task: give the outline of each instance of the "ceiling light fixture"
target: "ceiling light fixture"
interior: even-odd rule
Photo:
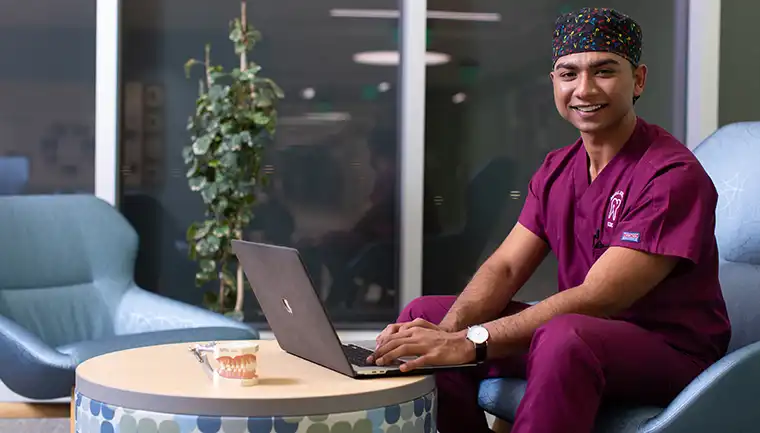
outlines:
[[[464,12],[442,11],[428,10],[427,15],[428,19],[489,22],[497,22],[501,21],[501,14],[497,13],[476,13]],[[400,19],[400,13],[398,10],[384,9],[331,9],[330,16],[337,18],[364,18],[387,19]]]
[[[377,66],[398,66],[400,62],[400,55],[398,51],[368,51],[354,54],[353,59],[356,63]],[[445,53],[433,52],[425,52],[426,62],[427,66],[435,66],[445,64],[451,61],[451,56]]]

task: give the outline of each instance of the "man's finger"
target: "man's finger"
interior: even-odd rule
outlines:
[[[391,363],[399,358],[407,356],[423,355],[426,350],[424,344],[407,342],[389,351],[382,356],[377,358],[377,365],[386,365]]]
[[[376,339],[376,346],[378,347],[385,343],[389,336],[397,332],[401,328],[402,324],[392,324],[388,326],[380,333]]]
[[[378,361],[389,352],[404,344],[412,342],[410,336],[411,335],[402,335],[401,333],[397,333],[388,341],[376,349],[372,357],[373,361]]]
[[[429,365],[431,365],[433,356],[431,355],[423,355],[403,363],[399,368],[402,372],[406,372]]]

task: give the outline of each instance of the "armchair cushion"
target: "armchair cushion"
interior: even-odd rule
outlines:
[[[487,412],[509,422],[513,422],[520,402],[525,392],[526,380],[505,378],[485,379],[481,384],[478,397],[480,406]],[[655,407],[615,406],[601,408],[594,433],[632,433],[639,432],[640,427],[659,414],[664,409]]]
[[[116,310],[114,324],[114,331],[116,335],[122,335],[156,331],[206,327],[222,327],[242,330],[249,335],[245,338],[252,339],[258,338],[258,333],[249,326],[214,312],[173,300],[144,290],[132,284],[123,295]]]
[[[241,340],[256,340],[257,336],[254,330],[234,327],[205,327],[203,328],[190,328],[139,333],[128,335],[123,335],[113,338],[78,342],[56,348],[57,351],[70,357],[72,363],[77,364],[97,356],[117,351],[162,344],[185,343],[200,341]]]

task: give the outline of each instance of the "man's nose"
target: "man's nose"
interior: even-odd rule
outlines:
[[[585,99],[598,93],[599,89],[596,83],[592,74],[586,73],[584,72],[579,75],[579,82],[575,92],[578,98]]]

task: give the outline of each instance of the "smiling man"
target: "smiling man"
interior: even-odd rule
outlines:
[[[557,21],[553,41],[553,68],[550,74],[558,113],[580,131],[580,138],[571,145],[550,153],[533,177],[519,221],[501,245],[481,267],[459,297],[423,297],[412,302],[378,338],[374,361],[381,365],[403,356],[418,356],[403,367],[480,362],[480,367],[438,373],[436,379],[439,391],[438,428],[441,433],[490,431],[477,404],[478,383],[484,378],[505,376],[527,378],[527,388],[514,420],[513,433],[590,433],[602,400],[665,406],[691,381],[726,352],[730,336],[730,326],[718,278],[718,258],[714,231],[717,194],[712,182],[692,153],[668,132],[637,117],[633,106],[646,87],[647,67],[640,63],[642,34],[639,24],[615,10],[588,8],[561,16]],[[551,250],[559,260],[558,293],[531,307],[510,301]]]

